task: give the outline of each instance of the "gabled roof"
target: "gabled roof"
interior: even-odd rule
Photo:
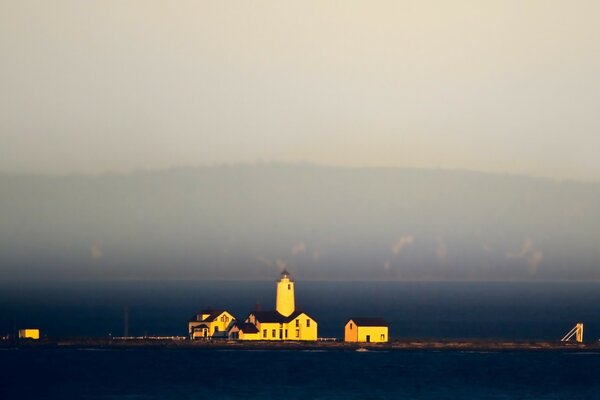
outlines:
[[[246,333],[257,333],[259,332],[257,327],[254,324],[250,323],[237,323],[238,329],[243,332]]]
[[[299,310],[295,310],[291,315],[287,317],[287,321],[285,322],[289,322],[295,319],[299,316],[303,314],[304,314],[313,320],[315,319],[307,313],[303,311]]]
[[[225,312],[229,313],[235,320],[235,318],[232,314],[225,310],[217,309],[219,310],[210,309],[206,309],[200,311],[195,315],[191,318],[189,322],[211,322],[215,319],[220,315]],[[208,316],[203,319],[199,319],[203,314],[205,314],[203,315],[209,314]]]
[[[226,311],[224,310],[213,310],[206,318],[202,321],[211,322],[224,312]]]
[[[208,326],[204,324],[203,324],[196,326],[192,327],[192,330],[201,329],[208,329]]]
[[[349,319],[354,322],[357,326],[388,326],[388,324],[383,318],[377,317],[353,317]]]
[[[257,321],[265,323],[282,323],[286,322],[286,317],[274,310],[270,311],[254,311],[249,314],[254,315]]]
[[[275,310],[269,311],[253,311],[248,315],[254,315],[258,322],[267,323],[287,323],[293,320],[302,314],[306,315],[310,318],[314,320],[310,315],[303,311],[298,310],[294,311],[291,315],[286,317]]]

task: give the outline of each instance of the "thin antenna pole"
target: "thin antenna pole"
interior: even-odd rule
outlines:
[[[124,336],[126,339],[129,335],[129,311],[128,307],[124,307],[124,312],[123,316],[124,320]]]

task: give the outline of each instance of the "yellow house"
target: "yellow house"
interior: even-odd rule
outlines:
[[[22,339],[31,339],[38,340],[40,337],[40,333],[39,329],[32,328],[28,328],[26,329],[20,329],[19,332],[19,338]]]
[[[285,328],[289,330],[290,340],[317,341],[317,330],[318,326],[316,321],[305,312],[295,311],[292,315],[288,317],[288,321]]]
[[[290,316],[285,316],[276,311],[255,311],[249,314],[245,322],[254,325],[257,329],[261,340],[277,341],[284,340],[307,341],[313,341],[317,340],[318,323],[306,313],[301,311],[294,311]]]
[[[190,338],[195,339],[223,338],[227,338],[230,329],[236,321],[235,317],[230,313],[224,310],[217,310],[207,309],[201,311],[192,317],[188,323],[188,331]]]
[[[236,340],[260,340],[260,335],[258,330],[254,324],[248,323],[235,323],[229,331],[229,338]]]
[[[389,339],[388,328],[388,324],[383,318],[365,317],[356,317],[350,319],[345,326],[344,340],[347,342],[363,342],[378,343],[387,342]]]

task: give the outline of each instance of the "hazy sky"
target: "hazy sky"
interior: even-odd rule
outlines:
[[[17,176],[0,173],[0,281],[10,279],[274,279],[286,267],[297,279],[332,280],[527,280],[550,281],[576,280],[600,281],[600,183],[567,182],[493,174],[389,168],[340,168],[304,165],[244,165],[234,166],[183,168],[164,171],[94,176]]]
[[[399,166],[452,168],[600,180],[600,112],[600,1],[473,0],[437,1],[162,1],[0,0],[0,170],[12,172],[83,173],[204,164],[267,161],[301,161],[350,166]]]

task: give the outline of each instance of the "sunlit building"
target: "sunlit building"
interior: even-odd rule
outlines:
[[[18,333],[20,339],[31,339],[38,340],[40,337],[40,333],[39,329],[35,328],[28,328],[24,329],[20,329]]]
[[[259,332],[257,328],[254,324],[242,322],[236,322],[229,331],[229,338],[236,340],[260,340],[260,336]]]
[[[229,331],[236,321],[235,317],[227,311],[221,310],[205,309],[193,316],[188,323],[188,334],[191,339],[202,339],[223,338],[227,338]]]
[[[318,325],[315,319],[305,312],[295,309],[294,281],[290,277],[289,273],[284,269],[277,284],[276,297],[276,309],[268,311],[252,311],[245,320],[245,323],[254,326],[258,334],[258,339],[254,336],[246,338],[239,335],[238,340],[257,340],[280,341],[286,340],[301,341],[312,341],[317,340]]]
[[[344,342],[363,342],[380,343],[389,341],[388,324],[383,318],[374,317],[354,317],[349,320],[345,326]]]

